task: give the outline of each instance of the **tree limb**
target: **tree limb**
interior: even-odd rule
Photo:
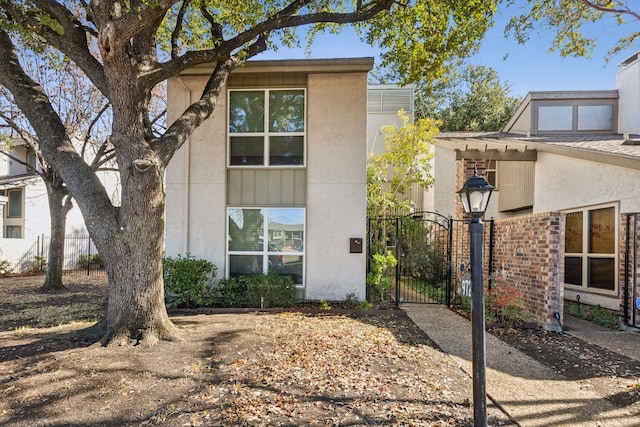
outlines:
[[[65,128],[59,116],[52,107],[47,95],[41,87],[27,75],[20,65],[13,43],[6,31],[0,28],[0,83],[8,88],[14,96],[14,101],[29,121],[37,135],[40,149],[47,163],[53,167],[70,189],[77,188],[91,189],[87,191],[80,191],[74,195],[79,204],[84,205],[85,221],[88,227],[99,224],[107,230],[117,230],[117,209],[112,204],[105,189],[91,169],[78,154],[66,134]]]
[[[42,23],[34,14],[17,8],[13,2],[0,2],[0,9],[4,9],[13,21],[24,28],[37,28],[37,33],[78,65],[97,88],[104,94],[108,93],[103,67],[91,53],[87,43],[87,33],[75,16],[60,4],[52,0],[34,0],[34,4],[57,20],[64,30],[63,34],[58,33]]]
[[[621,8],[608,7],[602,6],[589,0],[581,0],[584,4],[591,8],[602,12],[623,15],[629,15],[633,17],[637,20],[640,20],[640,13],[634,11],[627,7]]]
[[[384,10],[388,10],[395,4],[395,0],[381,0],[370,3],[368,7],[364,6],[363,10],[345,13],[333,12],[320,12],[303,15],[292,15],[296,11],[295,7],[301,7],[309,2],[306,0],[300,0],[292,3],[286,8],[260,23],[228,40],[223,41],[220,46],[213,49],[188,52],[181,56],[160,64],[154,69],[150,69],[142,78],[148,81],[144,84],[152,86],[184,70],[199,64],[216,62],[226,60],[235,51],[250,43],[262,35],[268,34],[275,30],[317,23],[325,23],[348,24],[366,21]],[[286,15],[283,11],[287,11]]]

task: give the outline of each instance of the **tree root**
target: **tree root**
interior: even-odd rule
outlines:
[[[101,345],[107,347],[126,346],[133,345],[142,348],[149,348],[158,344],[162,341],[178,342],[182,342],[183,338],[180,336],[179,329],[172,323],[168,321],[168,324],[131,331],[126,328],[111,332],[107,331],[100,341]]]

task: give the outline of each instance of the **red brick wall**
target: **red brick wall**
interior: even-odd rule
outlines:
[[[634,300],[633,284],[634,280],[634,269],[637,277],[635,279],[636,283],[640,283],[640,251],[634,247],[634,242],[640,241],[640,216],[636,214],[629,214],[623,213],[620,218],[619,275],[619,280],[618,285],[619,289],[620,305],[619,311],[622,324],[633,324]],[[635,318],[636,326],[640,326],[639,319]],[[627,233],[630,242],[627,248]],[[637,263],[634,268],[634,261]],[[627,317],[625,317],[625,308]],[[626,273],[625,266],[627,267]]]
[[[507,282],[523,292],[527,313],[547,330],[560,331],[560,326],[554,316],[557,311],[560,315],[562,323],[564,291],[563,283],[564,271],[564,230],[565,214],[558,212],[525,215],[506,219],[495,220],[494,233],[493,271],[497,273],[505,271]]]

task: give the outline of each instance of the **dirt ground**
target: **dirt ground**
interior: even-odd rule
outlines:
[[[345,426],[384,425],[413,426],[472,426],[472,380],[445,354],[432,347],[430,339],[399,311],[356,316],[300,313],[204,313],[173,312],[172,319],[184,331],[184,343],[163,343],[147,350],[134,347],[104,348],[95,346],[83,331],[102,315],[106,301],[106,286],[104,276],[78,276],[67,278],[70,290],[59,294],[39,293],[42,277],[0,278],[0,424],[14,426],[64,425],[271,426],[326,425]],[[640,399],[640,366],[635,362],[568,336],[537,331],[500,331],[496,334],[571,379],[590,378],[608,396],[617,396],[620,405]],[[490,425],[514,425],[503,413],[489,404],[488,415]],[[589,372],[571,367],[588,366]]]

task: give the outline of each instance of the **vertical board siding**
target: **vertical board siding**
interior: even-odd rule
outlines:
[[[228,173],[227,186],[227,198],[229,206],[306,206],[306,170],[302,169],[229,169]]]
[[[498,189],[500,193],[499,202],[499,211],[510,211],[533,207],[535,171],[534,162],[530,161],[506,162],[499,162],[498,166],[499,170],[498,175]]]

